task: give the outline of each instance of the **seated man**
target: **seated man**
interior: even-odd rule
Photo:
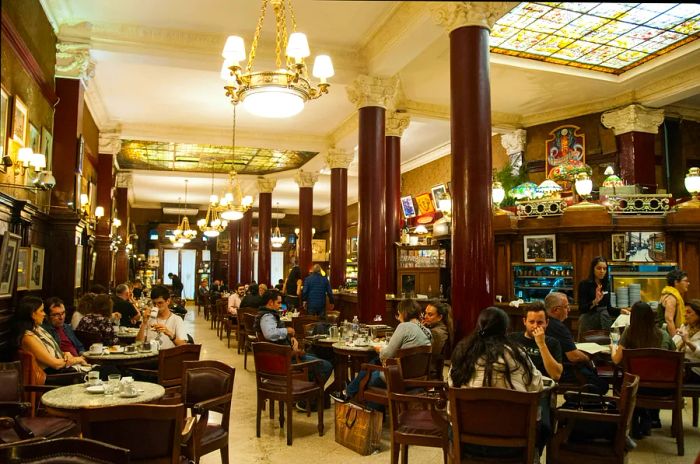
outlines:
[[[255,322],[256,331],[262,332],[265,341],[285,345],[290,345],[295,352],[301,352],[298,341],[294,336],[294,328],[286,326],[280,319],[279,311],[282,303],[282,298],[280,293],[275,290],[268,290],[262,297],[262,304],[256,317]],[[324,386],[333,369],[333,365],[328,361],[309,354],[303,353],[298,357],[301,362],[309,361],[319,359],[320,363],[314,367]],[[301,402],[295,406],[302,411],[306,411],[306,405]],[[312,410],[316,406],[312,404]]]
[[[69,352],[73,356],[81,356],[85,349],[83,345],[76,336],[71,325],[65,322],[66,311],[63,301],[55,296],[47,300],[45,306],[47,309],[48,320],[44,319],[43,327],[55,340],[59,345],[62,352]]]
[[[141,318],[141,315],[130,300],[130,290],[128,284],[121,284],[116,287],[115,292],[113,311],[121,314],[120,326],[131,327],[136,327],[138,322]]]
[[[238,310],[241,306],[241,303],[245,295],[245,286],[239,283],[236,287],[236,291],[231,294],[228,299],[228,313],[232,316],[236,316]]]
[[[552,292],[546,296],[544,304],[549,317],[549,321],[545,333],[558,340],[565,357],[563,364],[563,370],[559,383],[591,384],[596,388],[590,392],[604,395],[608,390],[608,383],[598,376],[588,355],[576,348],[572,334],[562,322],[567,318],[570,309],[567,296],[560,292]]]
[[[451,333],[451,322],[450,317],[451,313],[451,309],[449,305],[436,300],[428,304],[423,315],[423,325],[430,329],[432,336],[432,350],[433,356],[431,361],[430,378],[435,379],[443,380],[444,358],[445,353],[449,353]]]
[[[143,319],[138,333],[136,337],[137,341],[146,341],[158,340],[160,344],[160,349],[165,349],[177,346],[187,344],[187,335],[185,331],[183,318],[171,312],[170,307],[170,292],[165,286],[154,286],[151,291],[151,299],[154,305],[157,309],[157,316],[153,322],[150,315],[154,308],[150,308],[145,310]]]

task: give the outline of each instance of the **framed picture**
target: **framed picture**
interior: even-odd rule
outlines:
[[[312,261],[326,261],[326,239],[312,239]]]
[[[626,232],[626,253],[627,261],[632,262],[661,262],[666,260],[666,251],[665,236],[663,232],[658,231],[654,232],[641,231],[637,232]]]
[[[626,261],[627,257],[627,238],[626,234],[622,233],[623,234],[612,234],[612,261]]]
[[[28,123],[27,108],[26,104],[17,96],[14,96],[14,102],[12,124],[12,138],[22,146],[26,146],[27,134],[27,127]]]
[[[445,184],[440,184],[435,186],[431,189],[435,210],[440,211],[439,202],[442,198],[447,196],[447,190]]]
[[[33,153],[40,153],[41,147],[41,135],[38,128],[30,122],[29,125],[29,147],[32,148]]]
[[[449,195],[452,195],[451,181],[448,181],[446,185],[447,191]]]
[[[44,259],[45,252],[44,248],[33,245],[30,247],[29,282],[29,290],[35,290],[42,289],[43,285]]]
[[[418,206],[418,211],[420,215],[433,212],[435,211],[431,197],[430,193],[424,193],[416,197],[416,202]]]
[[[83,245],[76,245],[76,255],[75,278],[75,288],[80,288],[82,285],[83,256]]]
[[[16,273],[17,258],[18,258],[21,240],[21,236],[6,231],[3,240],[0,250],[0,299],[8,298],[12,295],[14,280]]]
[[[410,218],[416,216],[416,211],[414,205],[412,196],[408,195],[410,196],[401,197],[401,204],[403,212],[405,218]]]
[[[0,157],[7,155],[9,151],[7,147],[8,131],[9,127],[9,95],[4,88],[0,87],[0,94],[1,98],[0,103]],[[4,163],[0,163],[0,172],[7,172]]]
[[[556,262],[556,234],[549,234],[547,235],[532,235],[524,236],[524,262]]]
[[[16,291],[28,290],[28,287],[29,254],[31,250],[27,247],[20,247],[18,255],[17,274],[17,282]]]
[[[44,154],[46,161],[46,169],[51,171],[52,167],[52,150],[53,140],[52,135],[46,127],[42,127],[41,144],[41,153]]]

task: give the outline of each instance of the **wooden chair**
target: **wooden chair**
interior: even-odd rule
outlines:
[[[615,366],[612,362],[609,354],[603,353],[591,354],[591,358],[595,365],[597,373],[600,378],[606,380],[611,385],[615,378]],[[590,330],[585,332],[581,336],[581,342],[590,343],[595,343],[600,345],[609,346],[610,344],[610,330]]]
[[[305,325],[319,321],[319,316],[298,316],[292,318],[292,326],[295,331],[295,337],[301,346],[304,346],[304,340],[306,336],[304,327]]]
[[[587,464],[593,462],[603,464],[621,464],[626,462],[626,438],[628,434],[633,413],[639,384],[639,376],[625,373],[619,397],[604,397],[605,401],[614,401],[616,405],[616,411],[600,412],[566,409],[561,408],[554,411],[554,416],[557,423],[556,432],[551,439],[547,447],[547,462],[553,464]],[[582,442],[578,439],[575,429],[577,421],[585,421],[589,424],[598,422],[602,427],[606,424],[614,424],[615,430],[612,439],[599,439]]]
[[[198,293],[197,306],[197,312],[198,316],[201,312],[203,308],[204,309],[205,321],[208,317],[208,313],[207,309],[206,309],[209,304],[209,295],[205,293],[206,294],[200,295]]]
[[[183,454],[189,459],[199,463],[201,456],[216,450],[220,450],[222,464],[228,464],[228,451],[230,412],[235,374],[234,368],[218,361],[205,360],[203,361],[188,361],[183,363],[182,396],[185,407],[190,410],[191,416],[196,418],[191,438],[183,447]],[[220,413],[221,417],[219,422],[210,422],[209,412]]]
[[[77,371],[73,372],[47,375],[44,370],[39,367],[35,357],[31,352],[25,351],[21,349],[17,351],[17,355],[22,367],[22,382],[25,391],[24,396],[24,400],[32,404],[32,417],[40,402],[41,393],[46,390],[43,385],[68,385],[82,382],[85,374]],[[46,387],[50,389],[53,387]]]
[[[167,349],[160,350],[158,360],[158,370],[135,368],[129,369],[135,376],[154,380],[159,384],[166,388],[166,395],[170,395],[174,394],[180,390],[183,374],[183,363],[186,361],[195,361],[199,360],[201,349],[201,345],[197,344],[186,344]]]
[[[71,438],[57,438],[48,440],[44,439],[22,441],[9,446],[0,447],[0,462],[8,464],[20,464],[30,462],[44,462],[55,463],[59,462],[77,464],[98,464],[111,463],[130,464],[130,450],[91,439]]]
[[[387,365],[394,364],[398,364],[403,380],[425,380],[428,378],[431,361],[431,345],[421,346],[401,349],[397,351],[396,358],[386,360]],[[366,363],[361,365],[361,370],[365,370],[368,374],[361,380],[357,398],[359,402],[366,403],[370,402],[378,404],[388,405],[388,393],[386,389],[377,387],[368,386],[371,372],[385,370],[382,366]]]
[[[323,418],[324,390],[323,382],[314,369],[315,381],[301,380],[296,374],[303,369],[312,367],[321,361],[316,360],[292,364],[292,358],[293,352],[290,346],[280,345],[267,342],[255,342],[252,346],[256,369],[257,391],[256,436],[260,437],[261,414],[266,400],[279,401],[279,419],[280,427],[284,428],[285,416],[285,404],[287,408],[287,431],[287,445],[292,445],[293,436],[292,431],[292,406],[296,401],[304,400],[309,404],[314,400],[317,405],[319,436],[323,436],[324,428]]]
[[[581,334],[579,342],[595,343],[603,345],[610,345],[610,330],[589,330]]]
[[[699,397],[700,399],[700,383],[695,383],[687,381],[692,371],[693,366],[694,368],[700,367],[700,362],[687,362],[684,363],[685,373],[685,379],[682,388],[682,396],[685,398],[691,398],[692,404],[692,423],[693,427],[698,427]]]
[[[243,315],[247,313],[257,315],[258,311],[258,308],[247,307],[243,307],[238,309],[237,314],[237,345],[237,353],[240,354],[241,350],[245,345],[246,341],[246,333],[244,323],[244,319]]]
[[[683,385],[684,363],[684,353],[655,348],[647,348],[643,349],[624,349],[622,363],[624,372],[639,376],[639,386],[640,390],[637,395],[636,403],[637,407],[655,409],[672,409],[672,421],[671,430],[676,439],[677,453],[680,457],[684,455],[684,441],[682,415],[683,405],[682,389]]]
[[[404,380],[401,375],[399,365],[391,365],[386,367],[391,443],[391,464],[398,464],[399,456],[399,450],[402,457],[402,463],[408,463],[408,449],[410,445],[442,448],[444,464],[447,464],[450,445],[448,435],[449,419],[445,410],[447,402],[446,394],[447,386],[446,382]],[[406,390],[418,388],[431,388],[436,394],[429,396],[424,394],[412,395],[406,394]]]
[[[9,443],[39,437],[53,438],[71,436],[78,436],[79,431],[75,422],[70,419],[46,416],[42,417],[36,414],[32,403],[24,401],[23,395],[28,392],[44,392],[54,388],[49,386],[41,386],[23,385],[23,370],[20,360],[6,363],[0,363],[0,417],[7,418],[0,423],[0,442]]]
[[[255,325],[256,315],[247,312],[242,315],[244,323],[244,340],[243,344],[244,358],[244,370],[247,370],[247,358],[248,352],[252,351],[252,343],[259,341],[256,331]]]
[[[101,441],[116,446],[129,449],[132,463],[166,464],[180,464],[181,444],[190,438],[195,418],[184,418],[183,404],[168,405],[133,404],[102,408],[85,408],[80,410],[82,437]]]
[[[523,392],[500,388],[450,388],[448,394],[453,437],[452,456],[452,463],[533,463],[536,451],[536,423],[541,394],[537,392]],[[523,451],[512,457],[489,457],[475,456],[476,453],[462,452],[462,444],[503,448],[513,448],[515,452]]]
[[[327,311],[326,312],[326,321],[334,325],[337,325],[338,321],[340,318],[340,311],[334,310],[329,310]]]
[[[219,298],[213,303],[212,307],[212,311],[210,315],[210,321],[211,323],[210,328],[216,330],[217,336],[219,335],[219,326],[221,322],[222,315],[226,312],[227,302],[227,298]]]

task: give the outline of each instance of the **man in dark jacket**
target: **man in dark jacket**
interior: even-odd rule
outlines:
[[[65,323],[66,310],[63,301],[58,298],[54,297],[47,300],[45,305],[46,311],[48,317],[44,320],[43,327],[46,331],[50,333],[61,348],[61,352],[69,352],[74,356],[80,356],[85,350],[84,346],[76,336],[70,324]]]
[[[326,306],[326,297],[328,297],[330,304],[330,309],[334,308],[334,300],[332,290],[329,282],[327,278],[321,274],[321,265],[315,264],[311,273],[304,281],[302,293],[302,301],[306,303],[306,308],[309,315],[325,316]]]
[[[179,276],[172,273],[168,273],[168,277],[171,279],[172,283],[172,289],[173,289],[172,293],[174,297],[180,298],[183,290],[184,286]]]

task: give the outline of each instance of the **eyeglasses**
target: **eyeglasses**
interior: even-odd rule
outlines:
[[[65,311],[58,313],[54,313],[49,316],[51,317],[61,317],[65,316]]]

